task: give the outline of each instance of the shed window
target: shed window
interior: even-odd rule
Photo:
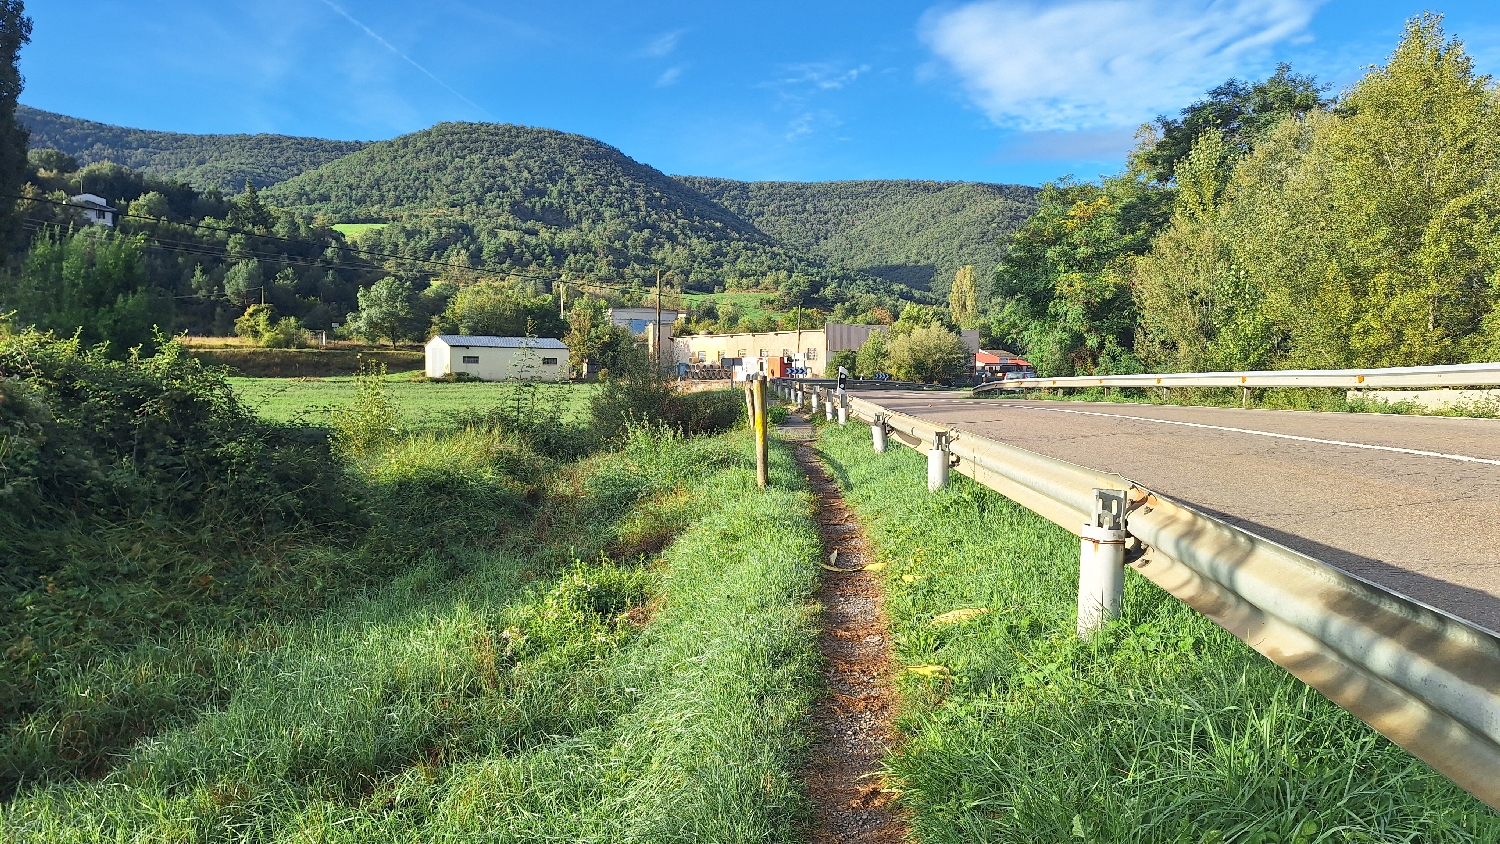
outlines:
[[[805,359],[809,361],[817,360],[817,348],[808,348],[806,352]]]
[[[554,357],[545,357],[541,360],[543,365],[556,365],[558,362],[558,358]]]
[[[464,355],[462,358],[462,363],[466,365],[479,363],[479,357],[476,355]]]

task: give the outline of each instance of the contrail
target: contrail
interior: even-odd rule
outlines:
[[[372,38],[396,55],[404,60],[460,99],[472,106],[487,117],[493,117],[488,111],[453,88],[427,69],[399,50],[370,28],[355,18],[344,9],[330,0],[322,0],[328,7],[361,29]]]

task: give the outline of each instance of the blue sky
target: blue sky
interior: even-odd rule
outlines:
[[[1088,179],[1119,168],[1137,125],[1157,114],[1174,111],[1228,76],[1263,77],[1281,60],[1343,88],[1394,49],[1405,20],[1424,6],[1388,0],[1069,0],[1061,2],[849,2],[653,3],[333,0],[31,0],[34,40],[22,53],[26,105],[127,126],[188,132],[269,132],[349,139],[384,139],[450,120],[481,120],[551,127],[596,137],[668,173],[763,179],[924,178],[1039,184],[1067,173]],[[1448,32],[1466,41],[1482,72],[1500,72],[1500,17],[1493,2],[1466,1],[1426,7],[1446,14]]]

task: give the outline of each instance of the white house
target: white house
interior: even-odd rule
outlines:
[[[437,379],[449,374],[466,373],[484,381],[518,380],[529,379],[535,380],[563,381],[568,379],[568,348],[560,340],[548,338],[505,337],[465,335],[436,335],[426,343],[426,376]]]
[[[91,224],[100,224],[111,227],[115,225],[118,212],[116,208],[110,206],[104,198],[94,194],[84,193],[72,197],[71,202],[84,208],[83,216]]]

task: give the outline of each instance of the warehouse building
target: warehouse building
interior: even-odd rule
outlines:
[[[551,338],[506,337],[465,335],[436,335],[426,345],[426,375],[435,378],[464,373],[484,381],[529,380],[564,381],[568,376],[568,348],[562,341]]]

